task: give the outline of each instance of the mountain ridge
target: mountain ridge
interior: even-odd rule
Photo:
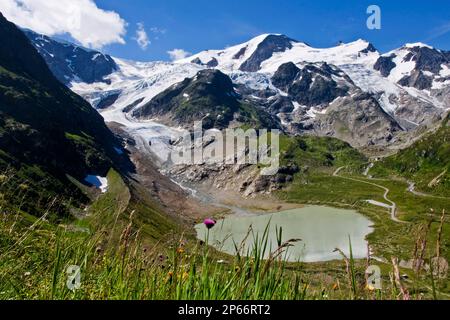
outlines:
[[[117,66],[117,70],[104,77],[102,82],[91,83],[72,81],[68,86],[87,99],[93,106],[98,108],[107,121],[117,122],[130,127],[130,121],[138,121],[131,112],[151,103],[156,96],[176,84],[195,77],[199,71],[206,69],[218,70],[230,77],[237,92],[243,100],[260,107],[273,115],[286,132],[293,134],[312,134],[338,137],[358,147],[377,145],[389,145],[396,142],[397,136],[401,131],[412,132],[419,128],[430,125],[439,120],[450,106],[447,101],[450,96],[450,83],[445,76],[446,64],[438,65],[445,74],[433,77],[431,85],[437,87],[430,91],[414,84],[424,83],[430,85],[428,70],[419,70],[415,75],[412,68],[405,69],[414,62],[393,60],[378,52],[373,44],[362,39],[328,48],[315,48],[281,34],[263,34],[243,43],[220,50],[207,50],[174,62],[136,62],[113,58]],[[274,85],[274,77],[281,66],[289,63],[301,70],[302,76],[288,86],[296,89],[295,95],[293,90]],[[364,132],[362,128],[373,127],[372,123],[364,123],[375,120],[377,129],[375,135]],[[363,112],[359,117],[349,109],[342,109],[343,103]],[[414,43],[402,47],[409,51],[417,47]],[[402,70],[406,70],[402,77],[393,79],[391,73],[402,74]],[[436,50],[426,45],[422,46],[428,50]],[[332,115],[327,115],[328,110],[334,110]],[[419,63],[417,69],[427,64]],[[176,121],[171,124],[177,127]]]

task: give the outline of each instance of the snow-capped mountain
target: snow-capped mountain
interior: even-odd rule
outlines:
[[[450,87],[450,52],[443,51],[435,49],[423,43],[415,43],[413,44],[408,44],[401,48],[393,51],[381,56],[373,67],[377,70],[385,77],[395,83],[408,88],[415,88],[419,90],[424,90],[429,94],[436,97],[446,108],[450,107],[450,101],[448,94],[447,97],[439,94],[439,90]]]
[[[363,40],[358,40],[348,44],[341,44],[335,47],[324,49],[312,48],[308,44],[291,39],[283,35],[275,34],[264,34],[253,39],[245,43],[222,50],[208,50],[178,61],[178,63],[195,63],[205,65],[216,65],[214,67],[228,72],[237,71],[252,72],[273,73],[283,64],[289,62],[297,63],[308,62],[326,62],[330,64],[341,65],[358,61],[364,63],[370,64],[375,62],[379,56],[373,45]]]
[[[449,100],[448,89],[450,82],[445,80],[448,73],[448,52],[443,52],[424,45],[409,45],[382,56],[372,44],[360,39],[354,42],[329,48],[314,48],[305,43],[295,41],[281,35],[263,35],[253,39],[249,42],[222,50],[205,51],[177,62],[184,63],[192,62],[208,66],[214,61],[214,67],[232,75],[236,82],[240,83],[239,74],[246,79],[250,76],[241,74],[252,61],[256,61],[259,66],[257,73],[272,76],[281,65],[290,62],[300,66],[306,63],[316,63],[325,62],[339,68],[348,75],[361,90],[376,95],[377,99],[384,111],[394,117],[397,122],[405,129],[411,129],[423,124],[435,121],[436,115],[440,115],[443,109],[449,108]],[[432,87],[437,90],[431,92],[420,86],[409,85],[409,81],[415,81],[414,73],[411,78],[402,79],[417,67],[422,70],[422,75],[427,76],[431,71],[436,77]],[[269,43],[274,43],[276,39],[280,40],[277,47],[268,46],[266,39],[271,39]],[[392,72],[392,76],[386,77],[387,68]],[[254,57],[266,57],[262,62]],[[416,50],[420,54],[413,54]],[[403,61],[406,56],[409,60]]]
[[[232,81],[237,101],[250,105],[257,112],[266,112],[275,118],[287,133],[296,134],[305,133],[338,137],[356,146],[381,145],[394,141],[398,132],[411,130],[438,121],[450,106],[450,76],[449,53],[420,44],[408,45],[386,54],[380,54],[373,45],[363,40],[359,40],[329,48],[314,48],[309,45],[278,34],[264,34],[244,43],[221,50],[208,50],[174,62],[136,62],[113,58],[114,67],[106,71],[91,58],[92,64],[85,59],[80,65],[89,64],[95,74],[98,70],[101,77],[95,80],[72,77],[69,85],[71,89],[83,96],[109,121],[117,122],[144,136],[144,145],[148,148],[147,139],[157,139],[163,148],[170,142],[169,135],[177,130],[163,125],[180,126],[171,113],[157,120],[158,114],[149,113],[144,117],[136,117],[143,108],[152,105],[151,110],[170,110],[175,100],[160,99],[163,92],[168,96],[178,96],[179,84],[189,77],[193,87],[198,86],[199,72],[206,69],[217,69]],[[32,36],[31,40],[50,65],[54,73],[58,75],[58,68],[77,69],[77,62],[66,58],[56,46],[44,46],[41,36]],[[75,51],[77,46],[64,43],[65,47]],[[151,143],[151,149],[158,149],[158,143]],[[180,98],[188,101],[185,91]],[[109,56],[102,56],[109,61]],[[206,116],[200,111],[199,116]],[[171,119],[170,123],[163,120]]]
[[[111,57],[100,52],[84,48],[73,44],[55,40],[47,36],[36,33],[30,30],[23,30],[25,34],[31,41],[34,46],[45,60],[53,73],[61,83],[68,85],[72,82],[79,82],[90,83],[107,81],[103,78],[117,70],[117,65]]]

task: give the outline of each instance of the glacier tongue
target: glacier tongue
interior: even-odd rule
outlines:
[[[172,128],[153,121],[139,121],[133,118],[123,111],[127,107],[138,101],[140,101],[134,107],[138,107],[150,101],[154,96],[186,78],[195,76],[197,72],[203,68],[199,66],[191,64],[175,64],[163,62],[154,62],[148,63],[127,61],[119,59],[115,59],[120,69],[108,77],[112,84],[98,83],[91,84],[72,82],[71,89],[75,92],[83,96],[92,104],[100,97],[110,92],[120,91],[120,96],[115,102],[113,106],[104,110],[99,110],[106,122],[114,122],[123,125],[126,130],[136,141],[138,147],[142,150],[150,151],[162,165],[168,160],[171,150],[171,143],[172,139],[180,134],[180,129],[176,128]]]

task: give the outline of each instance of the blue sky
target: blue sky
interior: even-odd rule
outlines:
[[[291,0],[131,0],[86,0],[78,2],[73,0],[0,0],[0,9],[6,17],[20,25],[34,29],[39,32],[66,38],[62,33],[69,33],[87,46],[100,48],[105,52],[121,58],[145,61],[169,59],[168,50],[181,49],[193,53],[208,49],[219,49],[246,41],[253,37],[263,33],[281,33],[316,47],[327,47],[335,45],[339,41],[349,42],[361,38],[371,42],[383,53],[409,42],[424,42],[442,50],[450,50],[450,0],[370,0],[313,1]],[[373,4],[380,6],[382,15],[382,30],[370,30],[366,27],[367,7]],[[71,30],[73,23],[66,18],[77,10],[82,13],[81,30]],[[136,31],[139,27],[144,29],[150,42],[144,51],[138,44]],[[51,12],[53,17],[51,23],[47,20]]]
[[[380,51],[385,52],[400,46],[407,42],[425,42],[443,50],[450,50],[450,1],[446,0],[419,1],[415,0],[366,1],[362,0],[350,1],[250,0],[195,0],[191,1],[179,0],[135,0],[131,1],[115,0],[96,0],[97,5],[101,8],[117,11],[128,23],[127,45],[112,45],[105,48],[111,54],[125,58],[143,60],[168,59],[167,51],[177,47],[193,53],[207,49],[218,49],[245,41],[261,33],[282,33],[317,47],[332,46],[340,40],[347,42],[362,38],[372,42]],[[151,42],[146,51],[142,51],[132,39],[137,22],[143,22],[146,28],[155,28],[165,30],[165,34],[157,34],[147,31]],[[370,4],[379,4],[382,14],[382,30],[369,30],[366,26],[367,15],[366,10]]]

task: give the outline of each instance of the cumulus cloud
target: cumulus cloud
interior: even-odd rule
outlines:
[[[0,0],[0,10],[7,19],[22,27],[31,29],[37,32],[51,36],[61,34],[68,34],[82,45],[90,48],[101,49],[103,46],[115,43],[125,44],[124,36],[126,32],[126,22],[116,12],[108,11],[98,8],[94,0]]]
[[[133,39],[137,42],[139,46],[142,50],[146,50],[148,46],[151,42],[145,30],[144,24],[142,23],[137,23],[137,26],[136,35]]]
[[[192,54],[191,53],[182,49],[174,49],[172,50],[167,52],[172,60],[174,61],[182,59],[187,57]]]

